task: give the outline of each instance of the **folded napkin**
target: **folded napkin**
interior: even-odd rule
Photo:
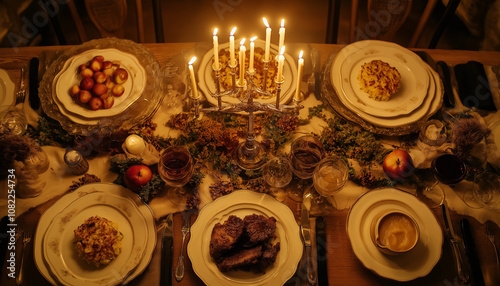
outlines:
[[[478,109],[493,111],[497,110],[495,106],[488,81],[488,78],[485,72],[484,66],[480,63],[475,61],[469,61],[468,63],[456,65],[454,68],[455,75],[459,90],[459,97],[464,106],[470,108],[474,107]]]

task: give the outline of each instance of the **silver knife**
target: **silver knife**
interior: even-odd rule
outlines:
[[[173,239],[173,220],[172,222],[173,215],[169,214],[166,218],[164,231],[163,232],[162,242],[161,249],[161,265],[160,274],[161,272],[160,281],[160,285],[172,285],[172,271]]]
[[[304,243],[305,250],[306,256],[306,262],[307,280],[310,285],[316,285],[317,281],[317,277],[314,268],[312,260],[311,247],[311,228],[309,218],[309,211],[311,207],[311,199],[312,193],[308,192],[304,194],[301,211],[301,232]]]
[[[457,269],[457,273],[462,282],[467,283],[469,282],[469,274],[465,271],[463,261],[459,246],[459,242],[461,241],[460,237],[455,233],[446,200],[441,204],[443,218],[445,226],[445,230],[450,241],[452,246],[452,248],[455,258]]]

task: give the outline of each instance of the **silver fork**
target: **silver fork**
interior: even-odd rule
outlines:
[[[182,241],[181,251],[176,268],[175,273],[175,278],[177,282],[179,282],[183,279],[185,270],[183,252],[185,241],[185,239],[187,235],[190,231],[190,222],[191,212],[190,210],[186,210],[182,212],[183,218],[183,224],[181,230],[183,236]]]
[[[26,94],[25,86],[24,81],[24,75],[26,67],[26,66],[23,65],[21,68],[21,73],[20,84],[18,92],[16,94],[16,105],[20,103],[24,102],[24,101]]]
[[[23,273],[23,269],[25,254],[26,247],[31,241],[32,237],[31,233],[31,229],[23,223],[23,226],[20,227],[24,230],[23,237],[22,243],[23,242],[21,258],[19,269],[19,274],[16,279],[17,286],[18,285],[20,285],[23,281],[24,276]]]
[[[489,240],[493,246],[495,251],[496,256],[497,266],[499,269],[500,271],[500,265],[499,256],[495,243],[495,239],[493,227],[493,223],[491,221],[487,221],[486,224],[486,235]]]

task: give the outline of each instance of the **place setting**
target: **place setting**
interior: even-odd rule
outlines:
[[[443,94],[443,89],[440,77],[428,64],[424,62],[413,52],[394,43],[375,40],[364,40],[345,46],[338,54],[330,56],[323,68],[323,96],[326,100],[340,115],[372,132],[384,135],[405,135],[416,131],[433,115],[441,108]]]

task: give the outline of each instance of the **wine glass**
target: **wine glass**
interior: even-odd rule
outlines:
[[[438,205],[440,205],[444,202],[445,198],[444,190],[436,186],[441,183],[452,187],[462,181],[465,177],[467,173],[467,168],[463,161],[455,155],[446,153],[435,158],[434,159],[431,164],[431,170],[434,176],[437,181],[430,187],[424,190],[424,195]],[[472,208],[480,208],[483,206],[473,196],[472,192],[460,192],[455,190],[458,196],[463,200],[465,204]]]
[[[183,187],[191,178],[193,174],[194,166],[193,160],[188,149],[182,146],[171,146],[164,150],[160,155],[158,166],[158,171],[160,176],[166,184],[174,188],[169,189],[167,196],[174,205],[184,205],[186,201],[187,190]]]
[[[299,178],[303,180],[302,185],[304,181],[312,178],[315,168],[324,157],[325,155],[325,151],[321,142],[313,136],[309,135],[301,136],[293,142],[291,146],[290,157],[290,163],[293,173]],[[301,201],[303,196],[303,187],[293,189],[289,193],[290,198],[295,201]]]
[[[286,191],[282,188],[289,184],[292,179],[292,171],[289,160],[285,157],[274,157],[265,164],[263,168],[263,177],[267,184],[271,186],[270,194],[274,197],[279,201],[284,201],[286,195]]]
[[[494,173],[490,172],[486,172],[477,176],[474,180],[474,186],[473,191],[474,197],[483,203],[487,208],[499,210],[500,208],[500,176]]]
[[[314,188],[319,195],[313,196],[311,207],[311,213],[317,212],[323,214],[327,214],[337,206],[333,195],[343,189],[348,180],[349,169],[345,161],[337,155],[329,155],[320,161],[313,173],[313,182]]]

